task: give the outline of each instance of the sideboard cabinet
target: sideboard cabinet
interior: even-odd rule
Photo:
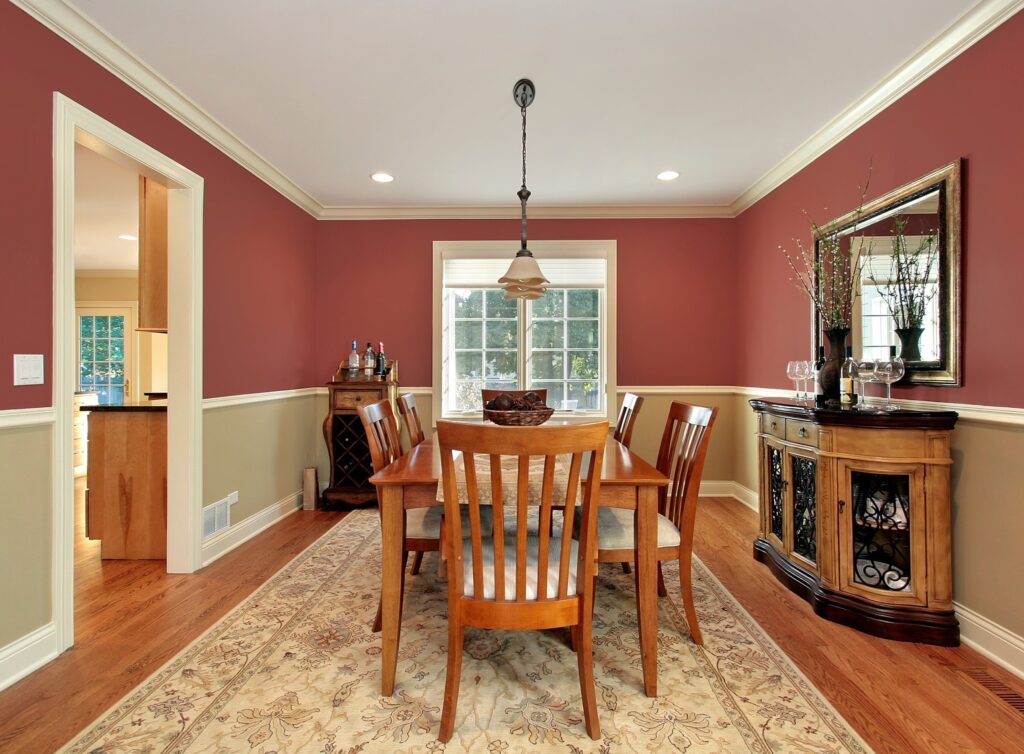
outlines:
[[[391,372],[387,378],[365,375],[362,370],[350,371],[340,370],[328,384],[328,411],[322,428],[329,456],[330,482],[323,494],[323,505],[328,508],[343,505],[358,505],[376,500],[376,492],[368,479],[373,473],[371,458],[366,436],[356,408],[387,399],[394,405],[397,398],[397,362],[389,361]]]
[[[959,643],[958,625],[952,607],[950,437],[958,415],[949,411],[858,411],[809,408],[794,401],[758,399],[749,402],[759,418],[759,535],[754,544],[754,557],[767,564],[781,581],[808,600],[819,615],[885,638],[954,646]]]

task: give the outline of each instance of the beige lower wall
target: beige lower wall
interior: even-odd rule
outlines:
[[[0,648],[51,622],[51,490],[52,424],[0,429],[0,555]]]
[[[238,503],[231,508],[231,521],[233,525],[302,489],[303,468],[315,464],[318,454],[310,428],[317,423],[318,395],[304,395],[296,397],[223,407],[206,407],[203,412],[203,474],[203,506],[218,501],[234,491],[239,493]]]

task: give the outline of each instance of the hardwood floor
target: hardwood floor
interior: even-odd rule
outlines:
[[[837,709],[878,752],[1024,752],[1024,717],[962,671],[979,667],[1023,695],[1024,683],[966,647],[951,649],[899,643],[870,637],[814,616],[808,604],[785,589],[752,557],[751,544],[756,532],[755,514],[733,499],[702,500],[696,528],[695,551]],[[300,511],[193,576],[166,575],[161,562],[99,562],[96,544],[80,538],[76,553],[76,646],[42,669],[0,694],[0,751],[39,754],[55,750],[177,653],[335,523],[344,514]]]

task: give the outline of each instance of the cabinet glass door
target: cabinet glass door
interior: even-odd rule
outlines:
[[[766,488],[768,496],[766,531],[770,538],[775,540],[780,550],[784,550],[785,534],[785,494],[786,482],[784,476],[784,462],[785,452],[784,448],[767,440],[765,444],[766,462]]]
[[[814,455],[803,455],[791,448],[789,454],[792,501],[793,534],[792,553],[813,565],[817,563],[817,492],[816,479],[817,463]]]
[[[924,552],[924,511],[916,508],[923,499],[923,477],[919,466],[867,468],[847,462],[844,466],[840,505],[841,524],[843,532],[842,554],[847,585],[857,591],[869,590],[876,598],[880,593],[888,595],[895,601],[923,602],[925,577]]]

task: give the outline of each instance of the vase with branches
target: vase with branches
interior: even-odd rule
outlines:
[[[901,356],[904,361],[917,361],[921,360],[920,341],[929,304],[938,292],[938,287],[931,278],[938,262],[937,233],[930,232],[911,242],[906,234],[907,218],[898,214],[894,219],[889,273],[885,281],[878,281],[872,268],[868,278],[872,285],[876,286],[894,322],[894,329],[901,342]]]
[[[860,280],[863,261],[870,252],[870,243],[854,235],[862,216],[871,175],[869,167],[868,178],[860,189],[860,198],[857,208],[851,215],[851,221],[842,228],[821,226],[804,210],[810,226],[812,239],[810,246],[800,239],[794,239],[795,252],[779,246],[792,272],[790,281],[808,297],[820,320],[821,328],[830,344],[828,359],[818,376],[823,402],[839,401],[839,371],[845,355],[845,344],[851,328],[854,303],[860,291]]]

